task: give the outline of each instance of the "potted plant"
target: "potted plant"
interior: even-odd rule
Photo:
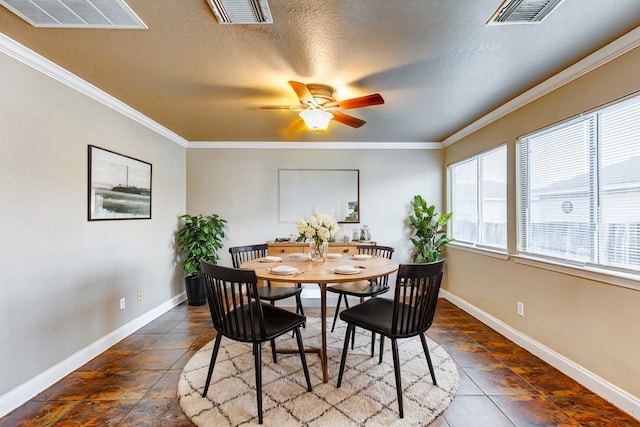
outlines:
[[[218,251],[223,246],[222,239],[225,235],[223,229],[227,221],[214,214],[207,216],[200,215],[194,216],[186,214],[179,217],[185,221],[177,235],[177,241],[183,255],[183,265],[185,280],[185,286],[189,305],[202,305],[206,303],[206,295],[202,278],[202,272],[200,264],[201,259],[215,265],[219,259]]]
[[[455,239],[447,236],[443,228],[446,223],[451,219],[453,213],[438,214],[434,205],[428,205],[421,195],[415,195],[412,202],[413,214],[409,215],[409,220],[411,225],[415,231],[415,235],[410,238],[415,247],[412,258],[413,263],[425,263],[434,262],[439,261],[441,249],[448,243]]]

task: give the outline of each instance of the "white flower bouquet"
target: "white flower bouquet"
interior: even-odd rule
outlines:
[[[336,233],[339,229],[336,219],[326,214],[314,214],[311,218],[298,221],[297,226],[297,230],[299,234],[297,240],[298,242],[309,241],[311,245],[310,254],[310,259],[315,260],[326,259],[327,246],[329,241],[334,241]]]
[[[336,233],[339,229],[336,219],[326,214],[315,214],[307,220],[303,219],[297,222],[297,230],[299,234],[297,242],[313,240],[318,244],[320,244],[334,240]]]

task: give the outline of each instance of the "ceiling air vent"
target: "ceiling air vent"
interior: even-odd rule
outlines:
[[[97,28],[120,29],[147,29],[147,27],[123,0],[0,0],[0,5],[2,5],[35,27],[54,28]]]
[[[268,0],[207,0],[217,19],[220,24],[269,24],[273,22],[268,4]]]
[[[563,0],[506,0],[488,22],[489,25],[510,24],[520,24],[539,23],[551,13]]]

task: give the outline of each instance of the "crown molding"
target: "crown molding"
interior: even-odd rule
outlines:
[[[516,110],[553,91],[621,56],[640,45],[640,26],[631,31],[569,67],[489,113],[445,139],[442,143],[444,148],[456,142],[478,130]]]
[[[164,137],[184,147],[188,146],[188,141],[119,100],[56,64],[0,32],[0,52],[5,54],[21,62],[71,88],[97,101],[146,127]]]
[[[220,141],[206,142],[188,141],[124,103],[5,35],[0,32],[0,52],[5,54],[86,95],[112,109],[137,122],[183,147],[192,148],[278,149],[442,149],[456,142],[495,121],[630,51],[640,45],[640,27],[638,27],[547,80],[506,103],[450,136],[441,142],[298,142],[246,142]]]
[[[261,142],[250,142],[236,141],[218,142],[214,141],[208,142],[204,141],[202,142],[189,142],[187,148],[194,148],[236,149],[329,149],[334,150],[341,149],[360,150],[364,149],[369,150],[375,149],[388,150],[440,149],[444,148],[440,142],[332,142],[307,142],[303,141],[289,142],[275,142],[271,141]]]

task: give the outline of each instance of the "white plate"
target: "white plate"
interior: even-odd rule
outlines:
[[[363,260],[372,258],[372,256],[368,254],[356,254],[352,256],[352,259],[359,260]]]
[[[290,275],[299,272],[297,268],[285,265],[282,265],[277,267],[270,269],[270,273],[272,274],[279,275]]]
[[[277,262],[282,261],[282,259],[281,257],[271,256],[266,256],[259,261],[262,262],[266,262],[264,263],[273,262]]]
[[[352,266],[346,265],[342,266],[341,266],[334,268],[333,272],[337,274],[347,274],[345,275],[356,274],[360,272],[360,270],[359,269]]]
[[[334,258],[332,259],[342,258],[342,254],[338,253],[328,253],[327,256],[327,258]]]
[[[289,257],[294,258],[307,258],[309,257],[308,254],[300,253],[291,253],[289,256]]]

